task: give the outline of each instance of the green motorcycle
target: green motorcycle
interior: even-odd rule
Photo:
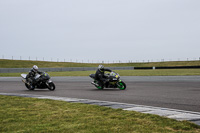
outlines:
[[[120,81],[120,76],[119,74],[115,72],[111,72],[111,73],[104,74],[104,78],[105,76],[107,80],[106,82],[99,83],[99,81],[95,79],[95,74],[91,74],[89,75],[94,81],[90,84],[93,84],[96,88],[100,89],[104,89],[104,87],[107,88],[119,88],[120,90],[124,90],[126,89],[126,85],[121,79]]]

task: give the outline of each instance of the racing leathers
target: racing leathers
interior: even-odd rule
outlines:
[[[36,71],[32,69],[31,69],[28,74],[26,78],[26,79],[32,81],[30,83],[33,88],[35,88],[35,85],[40,79],[41,78],[35,79],[36,74],[40,74],[40,75],[44,72],[37,71],[39,70]]]
[[[106,68],[102,69],[97,69],[96,73],[95,74],[95,78],[99,83],[99,85],[101,85],[106,82],[107,82],[107,80],[105,76],[104,75],[105,71],[112,72],[112,70],[108,69],[104,69]]]

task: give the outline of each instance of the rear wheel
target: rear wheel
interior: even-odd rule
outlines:
[[[98,87],[96,84],[95,87],[101,90],[102,89],[104,89],[104,87],[101,83],[97,83],[99,82],[95,80],[94,83],[99,84]]]
[[[51,91],[54,91],[55,89],[55,85],[52,81],[50,84],[49,82],[49,87],[47,88]]]
[[[26,86],[28,90],[34,90],[36,88],[33,88],[29,85],[26,83],[25,82],[25,86]]]
[[[122,81],[117,83],[117,87],[121,90],[125,90],[126,88],[126,84]]]

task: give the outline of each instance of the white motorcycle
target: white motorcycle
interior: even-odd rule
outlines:
[[[47,89],[47,87],[50,91],[54,91],[55,89],[55,85],[52,81],[51,79],[50,81],[50,77],[47,73],[43,72],[40,76],[40,74],[38,74],[34,77],[35,79],[36,80],[40,78],[40,80],[33,86],[35,87],[31,86],[32,80],[29,78],[27,78],[27,74],[21,74],[22,80],[22,82],[24,82],[26,87],[28,88],[26,89],[33,90],[36,88],[39,89]]]

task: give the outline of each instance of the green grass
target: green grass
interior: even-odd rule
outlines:
[[[116,72],[120,74],[120,76],[189,76],[200,75],[200,69],[159,69],[155,70],[115,70]],[[96,72],[94,71],[67,71],[65,72],[47,72],[50,76],[54,77],[55,76],[90,76],[88,75]],[[0,73],[0,77],[19,77],[21,73]]]
[[[53,68],[58,67],[96,67],[100,64],[84,63],[80,63],[62,62],[52,62],[38,61],[34,61],[14,60],[10,60],[0,59],[0,68],[31,68],[32,66],[36,64],[40,68],[45,68],[49,67]],[[179,76],[186,75],[200,75],[200,69],[158,69],[156,70],[119,70],[115,72],[117,72],[122,76],[176,76],[181,75]],[[150,67],[154,66],[159,67],[166,66],[164,67],[171,66],[200,66],[200,61],[176,61],[172,62],[163,62],[143,63],[118,63],[108,64],[104,64],[105,67],[123,67],[127,66],[142,67]],[[96,72],[94,71],[69,71],[67,72],[50,72],[48,73],[52,76],[87,76],[90,74]],[[0,77],[7,77],[14,76],[18,77],[22,73],[0,73]]]
[[[200,69],[158,69],[156,70],[122,70],[116,71],[122,76],[189,76],[200,75]]]
[[[40,68],[48,68],[65,67],[96,67],[102,63],[97,64],[91,63],[80,63],[62,62],[56,62],[38,61],[34,61],[16,60],[12,60],[0,59],[0,68],[32,68],[33,65],[37,65]],[[175,66],[200,66],[200,61],[172,61],[170,62],[159,62],[141,63],[120,63],[104,64],[105,67],[122,67],[126,66],[143,67],[151,67],[156,66],[154,67]]]
[[[200,133],[200,127],[192,123],[185,121],[180,122],[175,120],[162,117],[155,115],[148,114],[144,114],[132,111],[124,111],[121,109],[113,109],[99,106],[95,105],[91,105],[76,103],[70,103],[62,101],[47,100],[41,99],[19,97],[9,96],[0,96],[0,133],[15,132],[49,132],[86,133],[113,133],[117,132],[124,133],[152,132],[179,133]]]

